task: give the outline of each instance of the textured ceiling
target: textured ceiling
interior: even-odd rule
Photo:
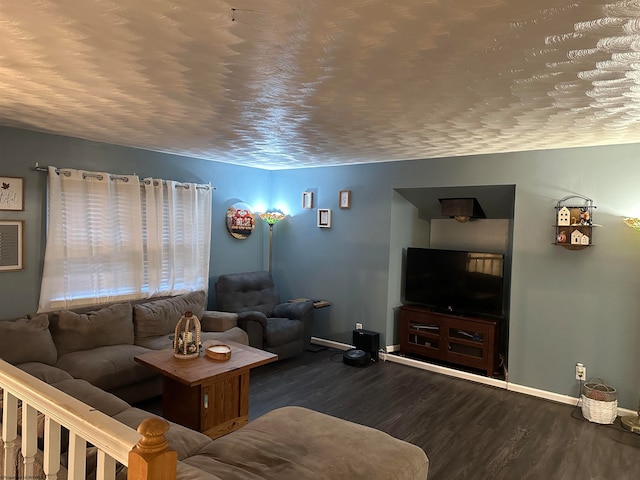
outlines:
[[[349,164],[640,141],[640,0],[611,1],[491,0],[241,0],[0,0],[0,124],[268,169]]]

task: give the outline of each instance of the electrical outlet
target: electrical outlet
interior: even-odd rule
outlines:
[[[586,377],[586,367],[581,363],[577,363],[575,369],[575,376],[576,380],[580,380],[584,381]]]
[[[363,324],[361,323],[356,323],[355,325],[355,329],[358,330],[362,330],[363,328]]]

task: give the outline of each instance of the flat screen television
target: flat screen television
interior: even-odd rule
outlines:
[[[437,311],[461,315],[492,316],[503,316],[504,288],[504,254],[496,253],[410,247],[406,248],[406,262],[404,272],[404,302],[428,306]]]

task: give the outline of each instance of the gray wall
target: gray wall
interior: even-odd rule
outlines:
[[[394,189],[499,185],[516,185],[513,217],[509,365],[510,380],[518,384],[577,397],[578,387],[573,375],[576,361],[584,362],[589,377],[599,375],[618,389],[621,407],[636,408],[640,391],[640,277],[640,234],[622,224],[622,216],[640,216],[639,163],[640,145],[587,148],[270,172],[11,129],[0,128],[0,175],[25,177],[26,207],[24,212],[0,212],[0,219],[26,219],[26,268],[19,272],[0,272],[3,319],[33,311],[37,305],[44,241],[46,175],[32,170],[35,163],[162,177],[185,181],[210,182],[216,187],[213,209],[211,279],[222,273],[256,270],[266,267],[268,230],[261,224],[247,240],[235,240],[226,233],[223,219],[227,206],[238,200],[251,204],[286,205],[291,215],[274,228],[274,274],[283,298],[306,296],[330,300],[333,306],[317,311],[314,335],[348,343],[355,322],[362,322],[366,328],[381,332],[385,344],[394,343],[394,309],[398,304],[401,249],[418,236],[430,234],[428,225],[409,232],[397,232],[414,214],[400,199]],[[605,225],[594,232],[594,247],[572,252],[553,245],[554,206],[559,198],[575,193],[593,198],[597,207],[594,222]],[[332,228],[322,229],[316,227],[316,207],[332,209]],[[352,190],[352,208],[338,209],[338,192],[343,188]],[[314,191],[314,209],[301,209],[301,195],[304,190]]]
[[[615,146],[413,161],[275,172],[272,190],[285,198],[295,215],[276,227],[280,236],[276,244],[277,268],[283,290],[330,300],[333,304],[314,326],[314,335],[348,343],[355,322],[362,322],[365,328],[381,332],[387,345],[393,343],[394,315],[401,276],[398,264],[402,247],[413,240],[414,231],[403,231],[397,238],[394,231],[412,217],[410,211],[403,207],[394,189],[443,186],[516,185],[513,220],[512,265],[509,349],[509,379],[513,383],[576,397],[579,393],[573,370],[577,361],[586,364],[588,377],[600,376],[618,389],[620,406],[636,409],[640,392],[640,275],[640,234],[622,224],[621,217],[640,214],[640,190],[636,187],[640,172],[640,145]],[[595,223],[605,225],[594,232],[594,247],[574,252],[554,245],[555,202],[569,194],[581,194],[595,199]],[[308,188],[317,193],[314,207],[332,208],[332,229],[316,229],[315,211],[299,209],[301,193]],[[352,189],[352,209],[338,209],[338,190]]]

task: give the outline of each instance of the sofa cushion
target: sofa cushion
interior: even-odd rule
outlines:
[[[54,366],[38,362],[28,362],[26,363],[18,364],[17,367],[36,378],[46,383],[50,384],[74,378],[67,372]]]
[[[261,464],[253,465],[253,456],[249,457],[252,460],[248,463],[246,458],[243,463],[229,463],[219,459],[214,455],[204,451],[203,453],[186,458],[181,462],[200,471],[210,474],[215,474],[226,480],[263,480],[273,478],[281,479],[277,476],[270,477],[264,474],[263,467]],[[328,478],[321,475],[313,476],[308,475],[306,476],[288,476],[282,477],[283,480],[297,480],[302,479],[307,480],[327,480]]]
[[[158,350],[169,349],[173,348],[173,343],[172,339],[174,334],[173,333],[169,334],[159,335],[157,336],[140,338],[136,339],[136,345],[137,345],[153,350]]]
[[[196,455],[183,460],[188,464],[230,480],[250,479],[295,480],[301,479],[312,480],[363,478],[374,480],[391,479],[397,480],[426,479],[428,470],[428,458],[422,449],[378,430],[300,407],[283,407],[266,414],[238,430],[217,439],[206,446]]]
[[[49,329],[49,322],[47,314],[41,314],[31,317],[25,317],[14,320],[0,321],[0,358],[14,365],[29,362],[40,362],[52,365],[56,362],[58,354]]]
[[[58,350],[59,356],[72,352],[91,349],[102,346],[126,344],[133,344],[134,336],[131,303],[118,303],[98,310],[85,313],[77,313],[67,310],[55,312],[50,315],[51,323],[50,327],[52,336]]]
[[[244,345],[248,345],[248,337],[245,331],[238,327],[234,327],[224,332],[201,332],[201,342],[204,347],[207,344],[224,342],[226,340],[230,340]],[[137,344],[149,349],[156,350],[168,349],[173,348],[173,342],[172,340],[174,333],[153,337],[138,339]]]
[[[222,478],[216,475],[210,474],[186,464],[178,460],[176,471],[176,478],[179,480],[223,480]]]
[[[75,378],[83,379],[96,386],[108,391],[114,388],[143,381],[158,375],[157,373],[135,361],[133,357],[150,351],[143,347],[135,345],[110,345],[87,350],[71,352],[61,356],[55,366],[66,371]]]
[[[79,379],[66,379],[52,385],[60,390],[103,413],[109,416],[113,416],[131,407],[128,403],[109,393],[92,385],[87,381]]]
[[[136,344],[140,339],[145,338],[174,333],[176,325],[181,317],[185,312],[190,311],[199,318],[202,318],[205,306],[205,295],[204,291],[197,291],[175,297],[133,305],[133,315]]]
[[[247,332],[238,327],[234,327],[224,332],[201,332],[201,343],[205,346],[223,342],[227,340],[233,341],[244,345],[248,345],[248,337]]]
[[[294,320],[286,318],[267,318],[268,326],[269,327],[264,330],[265,342],[267,346],[276,346],[283,345],[289,342],[295,341],[303,338],[304,328],[304,324],[299,320]]]
[[[169,444],[169,448],[177,452],[178,460],[182,460],[195,454],[211,442],[211,440],[208,436],[172,422],[169,422],[170,426],[169,430],[164,434]],[[131,407],[113,416],[113,418],[130,427],[136,429],[143,420],[152,417],[158,417],[136,407]]]

